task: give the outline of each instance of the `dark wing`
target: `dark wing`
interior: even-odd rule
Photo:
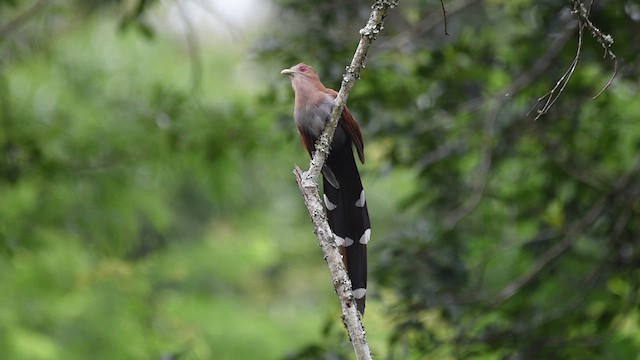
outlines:
[[[342,112],[341,117],[343,126],[346,131],[351,139],[356,148],[361,163],[365,164],[364,148],[364,144],[362,135],[358,124],[346,106],[345,106]],[[326,92],[331,95],[335,99],[338,93],[334,90],[330,89],[326,89]]]
[[[308,152],[310,156],[313,156],[313,152],[315,149],[315,145],[314,140],[311,135],[304,130],[301,126],[297,125],[301,140],[305,148]]]

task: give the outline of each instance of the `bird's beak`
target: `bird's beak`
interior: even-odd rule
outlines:
[[[286,75],[292,75],[294,72],[290,69],[284,69],[279,73]]]

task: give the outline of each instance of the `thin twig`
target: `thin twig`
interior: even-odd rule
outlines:
[[[546,94],[538,99],[537,105],[546,98],[547,100],[541,110],[537,110],[538,114],[534,119],[535,121],[548,112],[553,105],[558,99],[564,90],[576,69],[577,65],[579,61],[582,47],[583,32],[584,28],[583,24],[579,21],[578,29],[579,33],[576,54],[571,64],[553,88]]]
[[[612,83],[617,74],[617,56],[610,50],[614,42],[613,37],[609,34],[605,34],[593,24],[589,17],[591,13],[591,9],[595,1],[595,0],[592,1],[587,9],[579,0],[573,0],[574,4],[574,11],[581,20],[585,27],[591,31],[592,37],[604,48],[604,58],[608,57],[612,59],[614,63],[614,67],[613,74],[605,85],[592,99],[593,101],[602,94]]]
[[[446,10],[444,5],[443,0],[440,0],[441,7],[443,16],[444,28],[445,35],[449,36],[447,22],[447,17]]]
[[[401,45],[409,43],[418,38],[420,38],[444,21],[446,19],[438,12],[433,12],[427,16],[411,29],[402,32],[382,42],[378,47],[384,49],[395,48]],[[447,17],[452,16],[459,12],[464,10],[470,6],[479,2],[481,0],[459,0],[452,3],[448,4],[448,10],[446,14]],[[446,33],[449,30],[445,30]]]
[[[549,110],[561,95],[573,74],[577,66],[580,56],[582,45],[582,41],[585,28],[590,30],[592,37],[604,48],[604,58],[608,57],[612,59],[614,63],[614,67],[613,74],[605,85],[591,100],[594,100],[607,90],[612,83],[617,74],[617,58],[611,50],[614,40],[610,34],[604,34],[601,30],[597,28],[589,18],[591,8],[595,0],[590,3],[587,8],[580,0],[573,0],[573,8],[572,13],[578,17],[579,30],[578,43],[576,54],[571,64],[568,69],[558,81],[552,90],[540,98],[532,110],[536,108],[538,104],[545,99],[547,99],[543,107],[537,111],[538,115],[534,119],[534,121],[538,119],[549,111]]]
[[[200,54],[199,43],[197,33],[193,26],[182,1],[183,0],[176,1],[177,9],[186,29],[185,36],[191,64],[191,78],[192,91],[196,92],[201,87],[202,71],[202,62]]]
[[[343,322],[349,334],[357,359],[372,359],[360,315],[356,308],[350,280],[349,279],[332,232],[329,226],[319,193],[319,175],[329,152],[329,147],[347,99],[363,67],[369,47],[383,27],[384,19],[389,9],[397,6],[397,1],[381,0],[376,0],[373,5],[371,14],[367,23],[360,31],[361,38],[352,60],[343,77],[341,87],[335,100],[335,104],[331,117],[317,143],[316,148],[307,171],[303,172],[296,166],[294,172],[299,187],[302,193],[320,245],[331,274],[334,287],[341,303]]]
[[[617,67],[618,61],[617,63],[617,59],[614,54],[613,56],[615,56],[612,58],[614,62],[614,69],[612,74],[610,78],[603,88],[594,96],[592,97],[592,101],[593,100],[597,99],[600,95],[606,91],[613,82],[614,79],[617,75],[618,68]]]

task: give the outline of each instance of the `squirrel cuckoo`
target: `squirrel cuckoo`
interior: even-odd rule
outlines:
[[[366,247],[371,235],[370,223],[365,195],[351,145],[354,144],[360,161],[364,164],[364,148],[362,135],[359,126],[346,106],[342,113],[331,144],[330,152],[322,170],[323,180],[324,200],[329,224],[334,234],[335,240],[340,249],[352,286],[357,308],[364,315],[367,279],[367,260]],[[316,142],[328,122],[334,106],[334,100],[337,96],[337,92],[324,86],[313,68],[305,64],[301,63],[288,69],[281,70],[281,74],[289,75],[295,95],[294,118],[303,144],[311,156],[314,151]]]

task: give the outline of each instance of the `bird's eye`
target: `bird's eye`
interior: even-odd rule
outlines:
[[[300,69],[301,72],[305,72],[309,69],[305,66],[301,66]]]

